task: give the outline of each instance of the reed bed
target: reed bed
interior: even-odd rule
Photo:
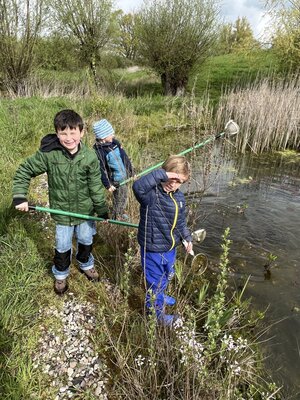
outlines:
[[[294,76],[284,80],[278,80],[271,78],[258,80],[244,89],[236,88],[224,94],[221,99],[216,114],[216,121],[218,126],[222,126],[223,121],[232,118],[240,125],[240,134],[236,136],[235,143],[236,151],[244,153],[249,150],[255,153],[260,153],[267,151],[283,150],[288,148],[299,149],[300,141],[299,124],[300,126],[300,115],[299,76]]]
[[[71,82],[63,81],[53,78],[47,79],[37,76],[33,76],[23,82],[19,87],[18,93],[15,93],[8,85],[2,93],[2,96],[12,99],[23,97],[28,98],[33,97],[48,98],[59,97],[63,96],[71,98],[85,98],[90,97],[93,93],[93,89],[91,84],[87,78],[81,80],[77,82],[75,81]]]

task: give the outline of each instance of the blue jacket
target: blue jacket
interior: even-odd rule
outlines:
[[[133,176],[133,169],[130,161],[125,151],[121,146],[120,142],[115,139],[110,143],[96,143],[93,147],[95,150],[100,163],[101,175],[101,180],[106,189],[109,189],[110,186],[119,183],[129,177]]]
[[[177,191],[168,193],[163,190],[161,182],[165,182],[169,179],[164,169],[158,169],[142,177],[133,183],[133,191],[140,205],[140,219],[138,233],[138,241],[140,245],[150,252],[165,252],[170,250],[179,244],[184,239],[188,241],[193,241],[190,232],[186,225],[185,206],[185,199],[183,193],[178,190]]]

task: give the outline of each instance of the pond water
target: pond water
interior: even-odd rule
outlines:
[[[253,306],[262,310],[267,309],[264,323],[270,327],[263,338],[263,349],[267,358],[267,364],[272,372],[272,379],[284,387],[285,398],[300,399],[300,276],[299,272],[300,248],[300,154],[291,157],[279,156],[242,156],[223,159],[220,170],[214,181],[201,199],[199,194],[197,209],[198,217],[195,228],[206,228],[207,236],[204,242],[196,248],[196,252],[203,252],[213,261],[218,262],[220,252],[221,237],[226,227],[230,227],[230,238],[233,242],[230,251],[230,265],[236,273],[234,280],[238,281],[240,277],[251,275],[245,296],[251,296]],[[197,203],[197,185],[192,183],[190,188],[187,188],[187,199]],[[204,181],[199,167],[194,167],[193,176],[196,182]],[[270,269],[270,275],[267,275],[265,266],[268,262],[270,255],[277,256]],[[190,190],[196,193],[188,194]]]

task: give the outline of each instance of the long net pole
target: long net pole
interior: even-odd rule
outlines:
[[[37,206],[29,206],[29,210],[30,209],[37,211],[46,212],[52,214],[62,215],[69,216],[81,219],[100,221],[105,221],[112,224],[122,225],[124,226],[138,228],[138,225],[136,224],[124,221],[114,220],[110,219],[106,219],[99,217],[92,216],[88,215],[65,211],[43,207]]]
[[[182,156],[194,150],[204,146],[210,142],[221,137],[226,133],[224,132],[214,135],[208,138],[202,142],[187,149],[177,154],[178,156]],[[137,174],[136,175],[137,178],[146,174],[151,171],[160,167],[163,165],[164,161],[162,161],[148,168]],[[120,187],[121,186],[130,182],[134,179],[131,177],[119,183]]]

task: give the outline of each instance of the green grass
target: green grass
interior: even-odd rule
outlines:
[[[217,101],[225,90],[238,86],[241,87],[259,77],[265,77],[278,73],[278,65],[274,54],[270,51],[259,51],[249,54],[238,53],[220,56],[210,57],[206,61],[200,68],[195,71],[189,82],[189,90],[194,91],[196,96],[200,96],[207,92],[212,101]]]
[[[193,72],[189,80],[188,92],[193,92],[198,99],[206,93],[212,100],[217,101],[225,89],[229,89],[236,86],[242,86],[259,77],[261,78],[279,73],[279,65],[273,52],[269,50],[260,50],[248,54],[242,53],[236,53],[208,58],[203,65],[195,67]],[[145,68],[134,72],[129,72],[125,70],[117,70],[115,71],[120,80],[119,87],[128,97],[149,95],[154,96],[163,94],[160,82],[160,77]]]
[[[272,75],[276,75],[280,73],[278,63],[272,50],[260,50],[250,53],[235,53],[226,55],[209,57],[201,66],[195,66],[194,70],[190,77],[187,92],[193,93],[199,100],[205,93],[215,104],[223,92],[237,86],[242,86],[259,77],[261,78]],[[163,92],[159,76],[149,69],[142,67],[136,70],[125,69],[103,70],[98,71],[101,82],[105,91],[124,94],[127,98],[135,98],[140,97],[150,98],[152,103],[156,102],[155,98],[161,99]],[[87,93],[91,96],[95,91],[92,80],[87,69],[77,71],[60,71],[38,70],[35,75],[36,85],[40,82],[42,90],[48,89],[50,92],[66,94],[75,93]],[[157,103],[161,103],[160,99]]]
[[[0,247],[0,263],[2,267],[0,302],[1,313],[0,342],[1,350],[0,363],[1,367],[0,372],[1,382],[0,387],[1,399],[16,399],[29,398],[36,381],[32,377],[31,353],[37,345],[39,323],[37,319],[38,310],[41,305],[47,304],[47,295],[50,279],[45,268],[45,253],[39,253],[40,238],[44,236],[41,230],[41,226],[32,221],[30,225],[26,227],[27,218],[11,218],[6,234],[1,236]]]

